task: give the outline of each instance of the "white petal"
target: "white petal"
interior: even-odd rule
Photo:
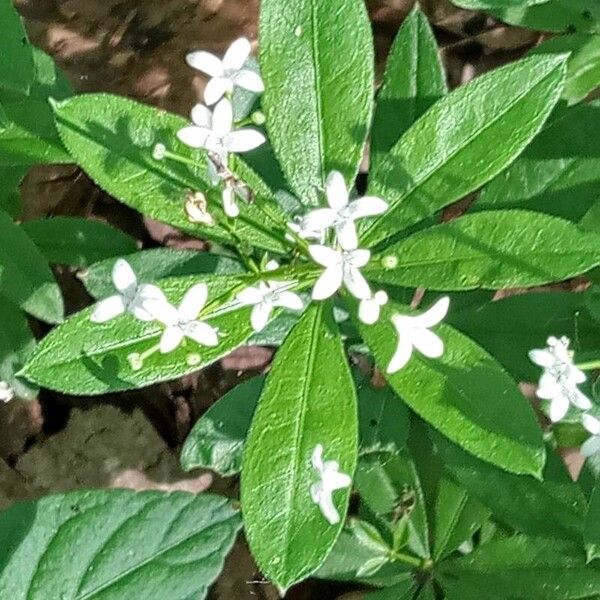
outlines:
[[[578,384],[585,382],[587,377],[584,372],[574,365],[571,365],[569,371],[569,377],[572,382]]]
[[[309,252],[314,261],[323,266],[327,267],[341,265],[342,255],[338,250],[335,250],[327,246],[319,245],[310,245],[308,249]]]
[[[371,254],[369,250],[365,249],[356,249],[349,252],[350,256],[350,260],[353,267],[359,268],[365,266],[369,262]]]
[[[211,106],[218,102],[227,92],[231,92],[233,87],[231,80],[223,77],[215,77],[210,79],[206,85],[204,91],[204,100],[207,105]]]
[[[195,319],[207,301],[208,295],[208,289],[206,283],[198,283],[191,287],[184,296],[178,308],[178,314],[181,321],[191,321]]]
[[[251,44],[247,38],[242,37],[234,41],[230,46],[226,52],[223,59],[223,65],[226,70],[240,70],[248,58],[251,51]]]
[[[154,316],[149,312],[145,306],[146,303],[150,301],[155,301],[159,303],[164,303],[169,304],[163,292],[158,286],[151,284],[142,284],[138,286],[135,296],[129,305],[128,310],[134,315],[136,319],[143,321],[150,321],[154,319]]]
[[[358,315],[361,322],[365,323],[370,325],[375,323],[379,319],[380,311],[380,306],[372,297],[371,299],[367,299],[360,302]]]
[[[90,320],[95,323],[103,323],[112,319],[122,314],[126,311],[126,304],[122,295],[114,295],[98,302],[95,306],[91,315]]]
[[[137,286],[137,278],[132,268],[126,260],[120,258],[115,261],[112,271],[112,280],[115,287],[118,291],[127,296],[133,297]]]
[[[232,187],[226,185],[222,192],[222,199],[223,209],[226,215],[231,218],[236,218],[241,213],[235,199],[235,193]]]
[[[447,313],[449,308],[450,298],[448,297],[442,297],[426,311],[422,314],[412,318],[413,326],[421,328],[429,328],[438,324],[443,320]]]
[[[223,73],[223,65],[221,60],[217,56],[205,51],[196,51],[188,54],[186,57],[186,61],[188,65],[212,77],[220,77]]]
[[[327,492],[325,489],[322,493],[318,504],[321,511],[326,520],[331,524],[334,525],[340,522],[340,516],[333,502],[332,496],[331,492]]]
[[[255,305],[259,303],[263,300],[263,295],[259,288],[253,287],[247,287],[238,293],[236,297],[238,301],[244,305]]]
[[[191,321],[193,322],[186,323],[183,329],[184,335],[201,345],[212,347],[217,346],[219,342],[217,330],[210,325],[202,321]]]
[[[261,93],[265,90],[263,81],[261,77],[258,73],[245,69],[237,73],[233,76],[233,80],[236,85],[242,88],[255,93]]]
[[[549,416],[552,422],[557,422],[563,419],[567,413],[570,405],[569,401],[567,397],[559,393],[551,402],[549,412]]]
[[[213,187],[217,186],[220,182],[220,177],[216,166],[214,162],[207,156],[207,166],[208,164],[207,170],[208,178],[210,182]]]
[[[347,219],[336,226],[336,232],[338,241],[341,247],[345,250],[355,250],[358,245],[358,238],[355,224],[351,219]]]
[[[590,433],[594,435],[600,435],[600,420],[592,415],[588,414],[582,414],[582,423],[585,429]]]
[[[224,137],[232,131],[233,119],[232,104],[228,99],[224,98],[218,102],[213,112],[213,126],[212,130],[214,134],[220,137]]]
[[[350,486],[352,482],[352,480],[350,476],[342,472],[325,470],[323,477],[323,484],[325,489],[336,490],[346,488]]]
[[[192,148],[198,149],[199,148],[205,148],[207,141],[212,132],[209,129],[193,125],[182,128],[177,133],[178,139],[184,144]]]
[[[266,326],[269,320],[272,310],[272,304],[265,302],[261,302],[253,307],[251,314],[251,323],[252,327],[255,332],[259,332],[263,330]]]
[[[533,363],[537,365],[545,368],[550,367],[555,363],[555,359],[552,353],[545,349],[534,349],[529,351],[528,355],[530,359]]]
[[[312,484],[310,488],[310,493],[312,501],[317,505],[320,501],[321,497],[323,493],[323,486],[321,482],[317,482]]]
[[[544,372],[540,378],[536,392],[537,397],[548,400],[553,400],[556,396],[561,394],[561,388],[556,379],[550,372]]]
[[[431,358],[440,358],[443,354],[444,348],[444,344],[441,338],[435,333],[426,329],[419,328],[413,331],[411,338],[413,346],[426,357]]]
[[[331,171],[326,179],[325,190],[326,195],[329,206],[337,211],[345,207],[348,203],[349,194],[343,175],[337,171]]]
[[[274,302],[274,306],[284,307],[293,310],[302,310],[304,306],[302,299],[296,293],[289,291],[283,291],[278,294],[276,301]]]
[[[179,318],[177,308],[165,300],[148,299],[143,302],[143,309],[147,311],[152,317],[154,319],[162,323],[167,326],[173,326],[178,322]]]
[[[161,288],[156,285],[152,284],[140,284],[137,289],[136,296],[138,298],[142,301],[153,299],[154,300],[162,301],[166,301],[166,297],[164,293]]]
[[[323,300],[330,297],[338,291],[342,285],[343,275],[343,270],[341,264],[337,264],[326,268],[325,270],[317,280],[312,291],[312,298],[315,300]]]
[[[317,471],[322,472],[324,467],[323,458],[323,453],[324,449],[321,444],[317,444],[314,449],[312,454],[311,461],[312,465]]]
[[[183,331],[178,326],[172,325],[174,326],[169,326],[164,330],[159,343],[160,352],[164,354],[172,351],[180,345],[184,337]]]
[[[600,451],[600,436],[594,435],[587,439],[582,445],[580,449],[580,452],[584,457],[589,458],[591,457]]]
[[[374,298],[377,303],[379,306],[383,306],[388,303],[389,298],[387,293],[383,290],[380,290],[375,293]]]
[[[370,196],[366,196],[361,198],[357,199],[350,203],[344,213],[354,220],[367,217],[374,216],[384,213],[388,208],[388,204],[383,200],[379,198]]]
[[[399,334],[399,338],[397,348],[388,365],[387,372],[391,374],[396,372],[403,368],[409,361],[411,357],[413,349],[412,343],[409,335],[405,334]],[[392,316],[392,322],[394,319]]]
[[[343,281],[345,286],[350,293],[357,298],[363,300],[370,298],[372,294],[368,282],[359,270],[353,267],[343,269]]]
[[[581,410],[588,410],[592,408],[592,403],[589,398],[578,389],[574,388],[571,394],[571,401],[573,405]]]
[[[330,208],[322,208],[318,209],[315,209],[309,212],[302,218],[301,223],[302,230],[315,232],[325,230],[333,225],[337,217],[336,211]]]
[[[201,103],[195,105],[192,109],[191,114],[191,118],[195,126],[211,129],[212,119],[212,113],[208,107]]]
[[[225,142],[225,146],[228,151],[236,153],[249,151],[254,149],[265,143],[266,139],[264,135],[260,131],[249,128],[232,131],[226,138]]]

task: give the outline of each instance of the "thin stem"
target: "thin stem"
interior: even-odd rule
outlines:
[[[395,551],[390,551],[390,557],[398,562],[402,562],[409,565],[420,569],[424,567],[426,563],[425,560],[418,557],[403,553]]]
[[[582,370],[593,370],[600,369],[600,359],[596,360],[583,363],[576,364],[576,367]]]

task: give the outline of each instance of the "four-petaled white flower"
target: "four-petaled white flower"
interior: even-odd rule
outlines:
[[[0,381],[0,402],[7,403],[11,401],[14,397],[14,392],[8,383],[4,381]]]
[[[178,347],[186,337],[201,345],[214,347],[218,345],[218,334],[217,329],[206,323],[197,319],[198,315],[206,303],[208,296],[208,290],[206,284],[200,283],[191,287],[184,296],[178,308],[165,301],[161,302],[153,301],[146,302],[145,306],[151,315],[166,326],[161,337],[159,345],[160,353],[169,353]]]
[[[243,305],[252,305],[253,307],[251,314],[251,324],[254,331],[259,332],[263,330],[267,324],[274,308],[279,307],[287,308],[293,310],[302,310],[303,306],[302,299],[295,293],[289,290],[290,283],[279,281],[260,281],[257,287],[250,287],[246,288],[237,294],[237,300]]]
[[[333,502],[332,495],[334,491],[351,486],[352,480],[349,475],[339,472],[339,464],[335,461],[323,461],[323,446],[319,443],[314,449],[311,460],[313,468],[316,470],[320,478],[319,481],[311,485],[310,494],[313,502],[318,505],[323,515],[328,522],[333,525],[339,523],[340,516]]]
[[[311,256],[317,263],[325,267],[324,271],[317,280],[313,288],[312,295],[313,300],[322,300],[330,297],[344,285],[351,294],[362,301],[371,297],[371,291],[368,283],[359,269],[367,264],[370,258],[370,251],[366,249],[343,250],[321,245],[311,245],[308,249]]]
[[[435,333],[428,329],[439,324],[447,314],[450,302],[449,297],[442,297],[425,312],[416,316],[401,315],[396,313],[391,318],[392,323],[398,334],[398,343],[397,348],[387,368],[388,373],[394,373],[401,369],[409,362],[414,348],[427,357],[432,358],[439,358],[443,354],[444,344],[441,338]]]
[[[589,410],[592,406],[591,401],[576,387],[587,379],[585,374],[573,364],[573,352],[569,350],[570,340],[566,337],[557,338],[552,336],[547,339],[548,346],[544,349],[534,349],[529,352],[530,360],[544,369],[539,381],[536,394],[539,398],[550,401],[549,416],[552,422],[557,422],[564,418],[568,411],[571,404],[582,410]]]
[[[299,236],[310,240],[316,233],[318,239],[330,228],[334,229],[340,246],[347,250],[355,249],[358,245],[358,240],[355,221],[362,218],[374,216],[384,213],[389,205],[383,200],[377,197],[365,196],[349,202],[349,191],[341,173],[337,171],[332,171],[327,178],[325,186],[325,193],[329,208],[320,208],[312,210],[301,219]]]
[[[223,99],[215,107],[212,113],[206,106],[198,104],[192,109],[191,116],[193,124],[185,127],[178,131],[177,136],[181,142],[193,148],[203,148],[213,155],[220,164],[226,167],[229,153],[235,153],[244,152],[255,149],[266,141],[265,136],[257,130],[250,128],[244,128],[237,130],[233,130],[233,112],[231,102],[227,99]],[[214,186],[220,180],[213,160],[209,158],[209,173],[211,181]]]
[[[204,90],[204,98],[207,105],[212,105],[222,98],[224,94],[233,92],[235,86],[257,93],[264,92],[264,84],[259,74],[243,67],[251,52],[251,45],[248,39],[240,38],[233,42],[226,52],[222,60],[207,51],[196,51],[187,55],[186,60],[189,65],[211,77]]]
[[[588,414],[582,414],[582,423],[584,427],[591,435],[582,445],[580,449],[581,454],[585,457],[588,458],[600,452],[600,420],[592,415]]]
[[[377,322],[379,318],[381,309],[388,301],[388,296],[386,292],[382,290],[380,290],[371,297],[360,301],[358,314],[360,321],[366,324],[373,324]]]
[[[125,259],[120,258],[115,261],[112,271],[112,281],[118,293],[98,302],[94,307],[91,317],[91,322],[102,323],[112,319],[126,312],[131,312],[137,319],[150,322],[153,318],[144,307],[145,301],[152,300],[166,302],[166,298],[160,288],[151,284],[139,284],[133,269]]]

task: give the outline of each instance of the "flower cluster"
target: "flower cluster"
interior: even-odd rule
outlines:
[[[590,456],[600,450],[600,421],[588,412],[593,406],[589,398],[577,387],[586,380],[586,374],[573,363],[574,353],[569,349],[570,341],[566,336],[559,338],[552,336],[547,339],[547,347],[543,349],[534,349],[529,352],[529,357],[532,362],[543,368],[536,393],[539,398],[550,402],[549,411],[549,418],[554,423],[563,420],[572,406],[580,412],[583,426],[593,436],[583,444],[581,451],[586,456]]]
[[[333,525],[339,523],[340,516],[333,502],[332,495],[334,491],[351,486],[352,480],[350,476],[339,471],[339,466],[338,462],[330,460],[324,462],[323,457],[324,447],[319,443],[314,449],[311,460],[312,465],[320,480],[311,485],[310,492],[311,497],[314,503],[318,505],[321,512],[327,521]]]

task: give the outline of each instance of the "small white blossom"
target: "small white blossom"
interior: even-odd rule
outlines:
[[[352,483],[352,479],[349,475],[339,472],[339,464],[335,461],[323,461],[323,446],[319,443],[315,448],[313,452],[311,461],[313,466],[320,478],[319,481],[311,485],[310,492],[311,497],[314,503],[318,505],[323,515],[328,522],[333,525],[339,523],[340,516],[333,502],[332,493],[337,490],[349,487]]]
[[[252,305],[253,307],[251,314],[251,324],[255,332],[259,332],[263,330],[267,324],[274,308],[279,307],[287,308],[293,310],[302,310],[303,306],[302,299],[295,293],[288,290],[290,283],[278,281],[260,281],[257,287],[248,287],[237,294],[237,300],[244,305]]]
[[[0,402],[7,403],[11,401],[14,397],[14,392],[8,383],[4,381],[0,381]]]
[[[362,218],[374,216],[384,213],[388,209],[388,204],[380,198],[369,196],[362,197],[349,202],[349,191],[341,173],[333,170],[328,176],[325,186],[325,192],[329,208],[321,208],[310,211],[300,221],[298,235],[306,239],[321,239],[329,228],[333,228],[337,236],[338,241],[342,248],[349,250],[357,248],[358,240],[355,221]]]
[[[133,269],[125,259],[120,258],[115,261],[112,271],[112,281],[118,293],[98,302],[95,306],[90,318],[92,322],[101,323],[108,321],[126,312],[130,312],[138,319],[144,321],[150,321],[154,319],[143,306],[147,300],[166,301],[164,294],[158,286],[150,284],[139,284]]]
[[[368,283],[360,271],[360,268],[366,265],[370,258],[370,251],[366,249],[359,249],[349,250],[335,249],[321,245],[311,245],[308,249],[313,260],[326,268],[315,283],[312,293],[313,300],[322,300],[330,297],[344,285],[349,292],[358,299],[364,300],[371,297],[371,291]]]
[[[361,321],[366,324],[373,324],[377,322],[379,318],[381,309],[388,301],[388,296],[386,292],[382,290],[380,290],[371,297],[361,301],[359,307],[358,315],[360,320]]]
[[[324,243],[326,235],[326,230],[322,230],[320,231],[309,229],[306,219],[306,215],[302,217],[298,217],[293,221],[287,223],[288,228],[292,231],[299,237],[306,240],[313,240],[317,241],[321,244]],[[285,237],[290,241],[294,241],[294,239],[288,232]]]
[[[409,362],[414,348],[428,358],[438,358],[443,355],[444,347],[442,339],[435,333],[428,329],[439,324],[445,317],[449,308],[449,297],[442,297],[425,312],[416,316],[401,315],[397,313],[391,316],[391,321],[398,335],[398,343],[397,348],[387,368],[387,373],[394,373],[401,369]]]
[[[251,52],[251,45],[248,39],[240,38],[233,42],[226,52],[222,60],[207,51],[196,51],[187,55],[186,60],[190,66],[212,77],[206,86],[204,93],[204,98],[207,105],[213,105],[227,93],[231,93],[236,86],[258,94],[264,91],[264,84],[259,74],[243,67]]]
[[[591,401],[578,389],[577,385],[583,383],[586,379],[585,374],[573,364],[573,352],[569,350],[570,341],[567,337],[557,338],[552,336],[547,339],[548,346],[544,349],[534,349],[529,352],[530,360],[544,369],[539,381],[536,394],[539,398],[550,401],[549,416],[552,422],[557,422],[564,418],[571,405],[583,410],[589,410],[592,406]]]
[[[581,454],[585,457],[588,458],[600,452],[600,420],[589,414],[582,414],[582,423],[584,427],[591,435],[582,445],[580,449]]]
[[[166,327],[161,337],[159,345],[161,353],[169,353],[178,347],[186,337],[201,345],[214,347],[218,345],[218,334],[217,329],[206,323],[197,319],[198,315],[206,303],[208,296],[208,290],[206,284],[200,283],[193,286],[187,291],[178,308],[167,302],[148,301],[145,306],[150,314],[157,320],[163,323]]]
[[[178,131],[177,136],[181,142],[193,148],[203,148],[213,155],[223,166],[227,166],[229,153],[237,153],[249,151],[255,149],[266,141],[265,136],[256,129],[248,128],[233,130],[233,111],[231,103],[228,99],[223,99],[215,107],[213,112],[202,104],[198,104],[193,108],[191,113],[192,125],[185,127]],[[220,178],[214,163],[209,156],[209,174],[212,184],[216,185]]]

